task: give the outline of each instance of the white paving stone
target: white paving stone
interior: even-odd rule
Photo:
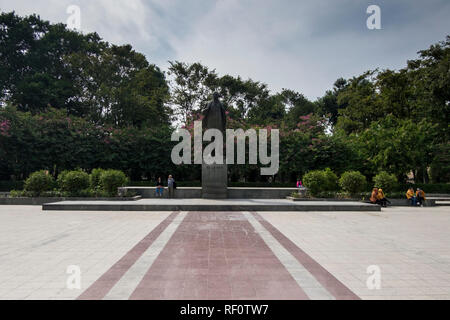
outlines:
[[[127,300],[139,284],[146,273],[170,239],[186,216],[186,212],[181,212],[169,225],[161,234],[133,265],[117,283],[106,296],[104,300]]]
[[[385,209],[380,213],[366,212],[297,212],[262,212],[261,215],[354,292],[364,299],[398,299],[404,297],[415,299],[419,297],[436,297],[450,299],[450,207],[420,208],[397,207]],[[381,271],[381,290],[368,290],[366,283],[368,276],[366,268],[371,265],[378,265]]]
[[[163,220],[171,213],[167,212],[154,212],[150,213],[140,212],[43,212],[40,206],[0,206],[0,299],[42,299],[56,297],[75,299],[101,275],[105,272]],[[68,276],[66,272],[69,265],[78,265],[81,269],[81,290],[70,290],[65,287]]]
[[[386,209],[379,213],[371,212],[260,212],[261,215],[354,292],[364,299],[450,299],[450,207],[422,208],[399,207]],[[171,213],[169,212],[72,212],[42,211],[40,206],[0,206],[0,299],[75,299],[87,288]],[[307,275],[289,259],[289,255],[266,238],[279,258],[288,266],[299,282],[303,282],[304,290],[317,289],[317,283],[307,280]],[[67,276],[66,271],[68,265],[79,265],[82,272],[81,290],[66,289]],[[366,270],[369,265],[378,265],[381,270],[381,290],[369,290],[366,285],[367,275]],[[135,268],[141,272],[146,268]],[[130,291],[122,291],[126,296]]]

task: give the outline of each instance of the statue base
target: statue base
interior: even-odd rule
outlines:
[[[227,165],[225,164],[220,165],[216,164],[211,165],[203,164],[202,167],[202,199],[227,199],[227,182],[228,178]]]

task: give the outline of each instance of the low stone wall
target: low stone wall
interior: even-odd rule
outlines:
[[[228,199],[284,199],[298,189],[294,188],[246,188],[229,187],[227,192],[228,194]],[[195,199],[202,198],[202,187],[181,187],[176,189],[175,194],[175,198],[182,199]],[[120,189],[131,191],[145,198],[156,198],[156,187],[126,187]],[[167,198],[168,194],[167,187],[164,190],[163,198]]]
[[[47,203],[51,203],[65,201],[87,201],[85,200],[94,201],[135,201],[141,199],[139,195],[138,197],[118,198],[90,198],[68,197],[45,197],[23,198],[0,198],[0,205],[28,205],[33,206],[42,205]]]
[[[391,201],[391,205],[394,206],[410,206],[410,204],[408,200],[406,199],[388,199]],[[427,199],[424,204],[425,207],[432,207],[436,206],[436,201],[434,200]]]
[[[324,198],[320,199],[308,198],[298,198],[288,197],[290,200],[298,202],[305,201],[340,201],[344,202],[347,201],[362,201],[359,199],[338,199]],[[410,206],[409,200],[405,199],[389,199],[390,203],[391,201],[391,206]],[[432,207],[436,206],[436,200],[432,199],[427,199],[424,204],[425,207]],[[369,203],[369,200],[364,202]]]

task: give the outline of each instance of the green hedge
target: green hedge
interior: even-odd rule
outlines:
[[[395,188],[398,183],[397,180],[396,176],[394,174],[390,174],[384,171],[382,171],[373,178],[374,186],[374,187],[381,188],[383,189],[385,193],[387,192],[391,192],[396,189]]]
[[[71,196],[82,196],[89,193],[85,190],[87,190],[90,185],[89,175],[85,172],[81,171],[71,171],[69,172],[63,172],[58,179],[61,183],[60,190],[67,192]]]
[[[449,194],[450,194],[450,184],[440,183],[442,184],[399,184],[395,187],[394,191],[401,192],[406,192],[411,186],[415,191],[418,187],[419,188],[425,191],[425,193]]]
[[[351,194],[357,194],[363,192],[365,189],[367,184],[366,179],[367,178],[358,171],[347,171],[349,172],[344,172],[339,180],[339,184],[342,189],[343,190]]]
[[[44,192],[50,191],[54,188],[55,182],[54,178],[47,172],[43,170],[32,173],[25,182],[24,187],[24,191],[30,192],[36,196],[40,196]]]
[[[0,181],[0,192],[9,192],[12,190],[22,190],[24,187],[24,181]]]
[[[118,188],[126,186],[128,182],[128,178],[127,177],[122,171],[116,170],[106,170],[101,173],[99,182],[103,190],[108,193],[109,196],[114,197],[118,195]]]
[[[450,184],[397,184],[394,188],[393,192],[406,192],[409,187],[417,188],[417,187],[422,189],[427,193],[435,193],[450,194]],[[284,188],[295,187],[295,183],[265,183],[257,182],[253,183],[249,182],[248,183],[242,182],[230,182],[229,187],[271,187]],[[12,190],[23,190],[24,181],[0,181],[0,192],[8,192]],[[201,181],[177,181],[177,186],[182,187],[201,187]],[[134,181],[130,182],[129,186],[143,187],[148,186],[153,187],[156,183],[153,180],[149,181]],[[373,186],[368,184],[365,191],[370,192]]]
[[[92,189],[101,188],[100,178],[103,172],[104,174],[105,170],[100,168],[96,168],[98,169],[93,169],[90,176],[90,185]]]

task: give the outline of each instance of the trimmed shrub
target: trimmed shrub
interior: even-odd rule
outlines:
[[[385,193],[394,191],[395,188],[397,184],[397,179],[395,175],[394,174],[390,174],[384,171],[382,171],[377,175],[373,178],[374,186],[378,188],[382,188],[383,189]]]
[[[326,187],[327,181],[324,171],[316,170],[308,172],[304,175],[303,180],[304,185],[308,188],[308,191],[311,195],[316,196],[320,193],[324,191]]]
[[[332,170],[328,168],[322,171],[318,170],[311,171],[304,175],[303,180],[304,185],[307,187],[309,192],[314,196],[318,196],[322,193],[331,193],[338,190],[338,186],[337,182],[339,178],[331,171]]]
[[[80,171],[71,171],[63,174],[61,178],[61,184],[62,184],[61,188],[63,191],[68,192],[70,196],[78,196],[83,194],[85,190],[89,188],[90,184],[89,176],[86,172]]]
[[[92,189],[96,189],[101,187],[100,180],[101,174],[106,171],[104,169],[96,168],[98,169],[93,169],[90,176],[90,185]]]
[[[24,190],[30,192],[35,196],[39,196],[44,192],[52,190],[54,186],[54,179],[47,171],[42,170],[37,172],[32,173],[25,182],[24,186]]]
[[[338,178],[336,174],[329,168],[327,168],[323,171],[326,179],[326,183],[324,191],[330,193],[338,190]]]
[[[57,178],[57,184],[58,188],[62,190],[63,188],[63,183],[65,176],[71,171],[67,170],[63,170],[65,171],[60,172]]]
[[[364,191],[366,186],[366,177],[363,175],[358,171],[350,171],[343,173],[340,179],[339,180],[339,184],[343,190],[351,194],[356,194],[360,193]]]
[[[33,197],[33,193],[28,191],[20,190],[11,190],[9,196],[11,198],[31,197]]]
[[[100,183],[102,187],[102,189],[108,193],[108,195],[114,197],[118,195],[118,188],[120,187],[124,187],[128,183],[128,179],[125,174],[121,171],[117,170],[107,170],[102,173],[100,177]]]

